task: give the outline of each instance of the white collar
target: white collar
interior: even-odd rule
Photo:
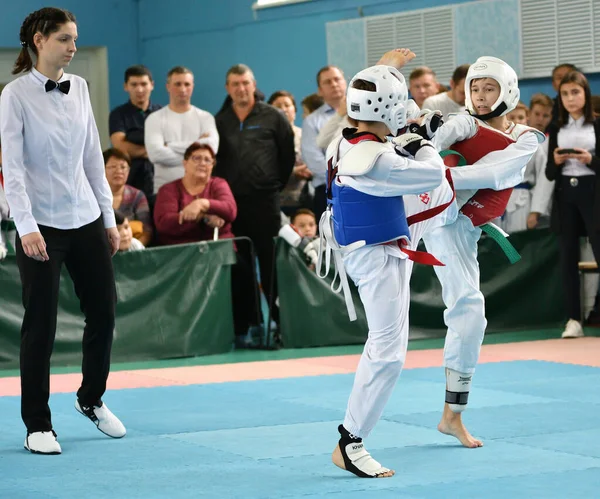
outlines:
[[[48,80],[50,80],[51,79],[41,73],[34,67],[32,67],[30,72],[31,74],[38,83],[44,86]],[[64,71],[61,77],[56,82],[60,82],[67,79],[66,75]]]

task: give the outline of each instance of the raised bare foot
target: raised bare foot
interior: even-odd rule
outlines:
[[[356,445],[362,447],[353,454],[351,461],[349,457],[345,460],[339,444],[337,445],[332,454],[332,462],[341,469],[348,471],[362,478],[384,478],[394,476],[395,471],[383,467],[375,460],[371,456],[364,448],[363,443]],[[348,460],[348,466],[346,466],[346,460]]]
[[[467,430],[462,421],[462,417],[461,413],[455,413],[451,411],[447,404],[445,404],[442,418],[438,426],[439,431],[444,434],[453,436],[459,440],[464,447],[471,448],[483,447],[482,441],[473,437]]]

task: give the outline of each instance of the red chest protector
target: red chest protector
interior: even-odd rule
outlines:
[[[460,211],[471,219],[473,225],[477,227],[503,215],[512,192],[513,188],[498,191],[491,189],[480,189],[465,204]],[[471,165],[489,153],[495,151],[504,149],[516,141],[502,133],[494,131],[482,126],[478,126],[478,130],[472,138],[453,144],[449,149],[457,152],[465,158],[467,165]],[[458,166],[459,156],[449,155],[444,158],[444,163],[450,167]]]

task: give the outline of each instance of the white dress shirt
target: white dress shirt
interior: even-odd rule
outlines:
[[[311,172],[313,176],[312,183],[314,187],[323,186],[326,181],[327,167],[325,153],[326,149],[317,145],[317,137],[319,132],[331,117],[335,114],[335,110],[326,103],[308,116],[303,122],[301,148],[302,157]]]
[[[568,123],[559,130],[557,138],[557,144],[559,148],[581,148],[590,151],[593,157],[595,154],[595,134],[593,124],[589,123],[584,123],[584,117],[575,120],[569,115]],[[594,171],[584,164],[575,159],[566,159],[564,166],[560,169],[563,176],[575,177],[580,176],[595,175]]]
[[[192,143],[208,144],[216,155],[219,145],[219,137],[214,117],[208,112],[193,106],[187,111],[183,113],[177,113],[167,106],[154,112],[147,117],[144,128],[145,138],[145,145],[150,160],[154,165],[155,172],[154,179],[154,193],[158,192],[159,188],[168,183],[182,178],[184,174],[183,158],[186,150]],[[206,137],[199,138],[206,133]]]
[[[75,229],[93,222],[102,214],[105,228],[116,227],[112,201],[112,193],[106,178],[99,137],[92,110],[86,80],[74,75],[64,74],[59,81],[70,80],[70,90],[67,95],[56,89],[46,93],[45,86],[48,78],[33,68],[30,72],[9,83],[3,90],[0,100],[0,136],[2,140],[3,169],[6,195],[12,216],[20,236],[39,231],[38,224],[59,229]]]
[[[422,104],[422,109],[437,110],[441,111],[444,117],[447,118],[450,114],[463,112],[466,110],[465,106],[457,103],[451,99],[448,92],[443,93],[428,97]]]

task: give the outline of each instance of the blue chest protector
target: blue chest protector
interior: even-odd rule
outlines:
[[[331,181],[331,198],[329,202],[332,207],[333,215],[334,236],[338,244],[345,246],[364,239],[367,245],[373,245],[388,242],[404,236],[408,238],[410,235],[402,196],[390,197],[378,197],[366,194],[347,186],[341,186]]]

